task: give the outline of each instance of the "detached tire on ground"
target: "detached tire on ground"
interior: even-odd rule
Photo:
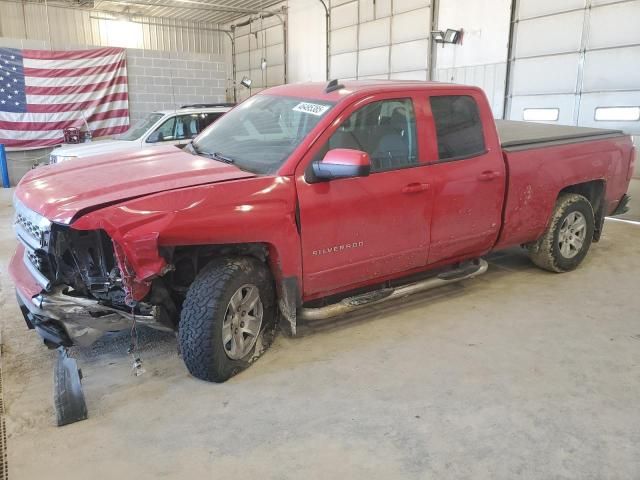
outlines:
[[[567,193],[559,196],[554,209],[549,226],[540,239],[528,247],[530,257],[534,264],[543,269],[554,272],[566,272],[575,269],[585,258],[592,242],[595,225],[593,208],[588,200],[582,195]]]
[[[213,382],[223,382],[246,368],[270,346],[275,332],[276,309],[274,285],[269,269],[257,259],[245,257],[215,259],[199,272],[189,289],[182,310],[178,336],[184,362],[192,375],[200,379]]]

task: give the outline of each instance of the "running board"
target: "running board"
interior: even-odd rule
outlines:
[[[460,268],[444,272],[434,277],[413,283],[392,288],[386,288],[346,298],[336,303],[322,307],[314,308],[302,308],[298,310],[298,318],[304,320],[311,321],[324,320],[348,313],[370,305],[378,304],[435,288],[455,283],[478,276],[486,272],[489,264],[482,258]]]

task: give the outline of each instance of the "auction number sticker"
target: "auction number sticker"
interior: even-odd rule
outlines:
[[[330,108],[328,105],[324,105],[304,102],[302,102],[291,109],[294,111],[311,114],[316,116],[320,116],[326,112]]]

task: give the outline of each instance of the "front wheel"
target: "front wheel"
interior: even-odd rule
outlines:
[[[256,259],[242,257],[215,259],[199,273],[189,289],[182,309],[178,335],[184,362],[191,374],[199,379],[215,382],[223,382],[247,367],[270,346],[275,330],[276,307],[273,280],[267,267]]]
[[[534,264],[543,269],[555,272],[565,272],[575,269],[583,260],[587,254],[593,239],[595,224],[593,209],[589,201],[582,195],[568,193],[560,195],[556,203],[549,226],[542,237],[528,247],[530,257]]]

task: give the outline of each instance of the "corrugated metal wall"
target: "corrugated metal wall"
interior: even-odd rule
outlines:
[[[427,80],[429,75],[430,34],[432,21],[431,0],[378,0],[374,2],[367,0],[332,0],[331,5],[331,46],[330,73],[331,78],[350,79],[354,78],[411,79]]]
[[[131,17],[132,23],[109,19],[106,15],[84,10],[59,7],[51,5],[47,8],[42,4],[8,2],[0,0],[0,37],[48,41],[50,37],[52,48],[66,48],[73,45],[116,46],[167,51],[216,54],[222,53],[222,33],[210,30],[218,26],[168,19],[137,17]]]
[[[284,12],[283,14],[266,18],[255,18],[247,25],[236,27],[234,33],[235,43],[236,83],[246,76],[252,80],[251,90],[239,86],[237,90],[238,101],[242,101],[249,96],[267,88],[285,83],[286,62],[285,49],[285,26],[286,18]],[[262,68],[263,58],[266,62],[264,70]],[[246,18],[244,22],[239,20],[238,24],[245,23]]]
[[[515,120],[539,119],[546,122],[621,129],[636,135],[640,134],[640,31],[638,24],[640,13],[640,0],[567,0],[560,2],[553,0],[519,0],[513,36],[513,48],[508,117]]]

